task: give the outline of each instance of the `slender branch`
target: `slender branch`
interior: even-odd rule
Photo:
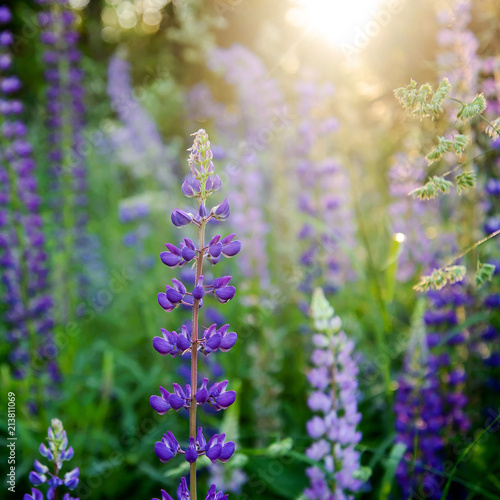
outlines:
[[[489,149],[477,155],[462,163],[460,163],[452,169],[441,175],[443,176],[440,177],[446,177],[460,169],[472,162],[478,158],[483,156],[495,150]]]
[[[451,265],[458,260],[468,254],[468,253],[484,243],[500,234],[500,229],[491,234],[476,242],[460,254],[456,256],[446,264],[446,266],[450,266]]]

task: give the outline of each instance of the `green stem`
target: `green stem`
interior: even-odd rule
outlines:
[[[191,357],[191,402],[189,411],[190,429],[190,438],[196,439],[197,424],[196,421],[196,414],[197,406],[195,397],[197,388],[197,367],[198,345],[199,302],[199,300],[194,300],[193,305],[193,313],[192,317],[193,321],[192,334]],[[197,261],[195,287],[198,282],[198,280],[202,273],[204,253],[205,220],[201,220],[199,231],[199,245]],[[196,466],[196,461],[190,465],[190,492],[192,500],[197,500],[197,489]]]
[[[452,265],[455,262],[466,255],[471,251],[473,250],[484,243],[500,234],[500,229],[491,234],[476,242],[464,251],[455,257],[447,263],[445,267]]]
[[[495,150],[489,149],[477,155],[462,163],[460,163],[452,169],[443,174],[442,177],[446,177],[451,174],[464,167],[478,158],[479,158]]]

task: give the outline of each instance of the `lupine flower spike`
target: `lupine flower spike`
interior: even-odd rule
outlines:
[[[71,460],[74,455],[74,450],[68,443],[66,432],[61,421],[57,419],[52,419],[51,424],[48,430],[48,445],[42,443],[39,449],[40,453],[48,462],[52,464],[50,468],[37,460],[34,461],[34,470],[29,473],[29,480],[33,486],[37,487],[46,484],[49,486],[45,498],[41,491],[36,488],[32,488],[32,493],[24,495],[23,500],[51,500],[57,497],[58,488],[63,487],[73,490],[78,486],[79,480],[79,469],[77,467],[60,477],[60,473],[63,466],[63,462]],[[63,496],[63,500],[79,500],[72,497],[67,493]]]
[[[203,455],[213,462],[227,462],[234,453],[236,443],[226,440],[224,433],[205,438],[201,427],[197,427],[196,418],[197,406],[207,404],[217,411],[227,409],[236,400],[236,392],[228,389],[228,380],[211,384],[206,377],[198,388],[197,371],[198,350],[206,356],[217,350],[228,351],[233,347],[237,339],[236,333],[228,331],[230,326],[213,324],[200,335],[199,328],[199,312],[204,300],[210,300],[211,294],[219,303],[226,303],[235,296],[236,288],[230,284],[231,276],[218,277],[208,284],[203,274],[203,265],[205,260],[214,266],[222,256],[229,258],[238,254],[242,244],[234,238],[234,233],[224,237],[216,235],[205,245],[205,226],[212,219],[224,221],[230,216],[230,204],[227,199],[208,210],[207,198],[221,188],[221,180],[214,171],[213,156],[207,134],[202,128],[196,133],[193,145],[189,150],[189,160],[190,174],[182,185],[181,191],[187,198],[195,198],[198,204],[197,210],[193,213],[178,209],[173,210],[171,217],[172,224],[179,228],[192,224],[198,228],[198,244],[186,237],[178,246],[166,242],[167,251],[160,253],[160,259],[167,267],[174,268],[190,264],[197,270],[193,289],[189,290],[180,280],[174,278],[158,296],[158,303],[168,313],[182,304],[192,308],[192,328],[182,325],[179,332],[162,329],[162,337],[153,338],[153,347],[160,354],[174,357],[189,352],[191,356],[191,383],[184,386],[174,383],[172,393],[160,386],[160,396],[154,394],[150,399],[151,407],[162,416],[170,410],[179,411],[184,408],[189,412],[190,430],[187,446],[182,447],[170,430],[155,445],[155,452],[162,463],[168,462],[180,453],[190,465],[190,490],[186,478],[182,478],[177,493],[178,500],[197,499],[196,462]],[[211,485],[205,500],[225,500],[228,496],[216,491],[216,485]],[[172,500],[171,496],[162,490],[162,500]]]
[[[306,498],[313,500],[352,498],[348,496],[362,487],[360,460],[360,454],[355,448],[361,439],[361,434],[356,428],[362,417],[358,411],[356,398],[358,385],[357,380],[358,368],[352,357],[354,344],[341,329],[341,321],[326,299],[321,289],[315,290],[311,307],[311,313],[317,333],[313,337],[314,350],[311,358],[314,365],[307,376],[314,390],[308,400],[308,407],[321,415],[314,416],[307,424],[307,430],[310,436],[316,440],[306,451],[307,456],[321,464],[322,468],[315,466],[308,468],[306,472],[310,480],[310,487],[304,491]]]

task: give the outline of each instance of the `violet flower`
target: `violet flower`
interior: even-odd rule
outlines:
[[[179,332],[162,330],[162,337],[153,338],[153,346],[160,354],[174,357],[189,352],[191,356],[191,383],[183,387],[174,383],[172,392],[160,387],[160,396],[153,395],[150,400],[151,407],[162,416],[170,410],[179,411],[185,408],[189,413],[190,428],[188,445],[182,447],[170,431],[163,435],[163,439],[155,444],[155,452],[162,463],[168,462],[180,453],[190,463],[190,492],[187,487],[187,480],[183,477],[177,493],[178,498],[196,498],[197,483],[196,479],[196,463],[199,456],[204,455],[212,461],[226,463],[234,453],[235,442],[225,440],[225,434],[216,434],[207,440],[201,427],[197,428],[196,411],[198,406],[208,404],[217,411],[225,409],[235,402],[236,392],[228,389],[228,381],[210,383],[206,377],[198,388],[198,351],[207,355],[219,349],[227,352],[236,342],[237,334],[228,331],[228,324],[218,328],[216,323],[199,335],[199,314],[204,301],[212,295],[221,303],[226,303],[234,297],[236,290],[230,283],[231,276],[216,278],[210,283],[205,283],[203,272],[203,262],[219,257],[225,249],[229,257],[239,252],[241,246],[233,241],[234,235],[222,240],[216,237],[205,244],[205,226],[211,219],[226,220],[231,212],[227,199],[209,210],[206,208],[207,198],[220,188],[220,179],[214,171],[213,158],[207,133],[202,129],[195,134],[188,161],[191,176],[183,186],[182,190],[185,195],[196,198],[198,205],[195,214],[175,209],[172,214],[172,222],[177,228],[192,224],[198,228],[198,243],[186,238],[179,247],[166,243],[168,251],[160,255],[162,262],[168,267],[174,268],[192,261],[196,269],[194,287],[189,289],[178,279],[172,279],[172,285],[166,285],[166,292],[158,294],[158,303],[168,313],[182,304],[192,309],[192,329],[183,324]],[[207,495],[207,499],[227,498],[212,485]],[[171,498],[166,492],[162,491],[162,499]]]
[[[393,199],[388,209],[393,232],[397,241],[401,244],[401,252],[398,263],[398,280],[405,281],[410,279],[417,273],[426,273],[432,269],[440,267],[440,260],[456,250],[456,236],[451,232],[441,231],[437,232],[437,227],[442,227],[444,222],[440,209],[441,200],[431,200],[421,201],[408,196],[409,192],[421,185],[426,177],[426,164],[423,158],[415,162],[410,162],[407,155],[400,153],[395,155],[393,163],[388,173],[389,181],[389,192]],[[450,203],[451,198],[447,196],[447,202]]]
[[[70,445],[68,448],[68,441],[66,433],[60,420],[52,418],[51,425],[48,430],[47,444],[41,443],[39,450],[41,455],[50,463],[50,468],[37,460],[34,461],[34,471],[29,472],[29,480],[32,485],[36,487],[47,484],[49,488],[46,493],[46,500],[52,500],[57,497],[58,489],[64,486],[70,490],[74,490],[78,486],[79,480],[79,469],[77,467],[60,477],[61,470],[64,462],[71,460],[74,455],[74,450]],[[40,490],[36,488],[32,488],[32,495],[25,494],[23,500],[43,500],[44,496]],[[63,500],[75,500],[67,493],[63,496]]]
[[[148,204],[144,202],[126,201],[119,206],[119,220],[121,224],[126,225],[129,229],[122,239],[123,245],[130,248],[134,251],[136,265],[139,269],[144,270],[150,269],[154,264],[154,257],[146,253],[144,243],[151,231],[151,225],[146,218],[150,215],[150,208]]]
[[[341,329],[340,317],[334,315],[334,311],[326,299],[321,289],[315,289],[311,306],[311,313],[317,333],[313,336],[314,349],[311,359],[314,366],[308,374],[308,380],[314,390],[307,401],[311,411],[320,412],[307,423],[307,432],[315,441],[306,451],[306,455],[311,459],[321,463],[328,475],[321,468],[314,466],[307,469],[307,474],[310,480],[310,487],[303,492],[309,500],[321,500],[327,498],[343,498],[359,490],[363,482],[358,478],[360,470],[360,455],[356,448],[361,439],[361,433],[356,430],[362,415],[357,411],[358,369],[352,357],[354,344]]]
[[[43,223],[40,213],[41,199],[35,173],[36,164],[33,158],[32,147],[26,137],[27,128],[22,118],[24,110],[22,103],[14,97],[21,83],[12,73],[12,35],[6,31],[1,31],[5,36],[1,37],[0,56],[2,63],[2,74],[0,82],[10,81],[9,85],[0,85],[3,90],[0,94],[0,125],[2,129],[0,160],[0,255],[1,281],[4,290],[3,301],[6,306],[5,321],[8,326],[6,339],[12,346],[9,358],[14,368],[14,377],[23,379],[35,356],[39,358],[48,374],[52,388],[61,379],[55,358],[57,352],[53,340],[52,298],[47,291],[47,280],[48,272],[45,236],[43,232]],[[0,12],[0,25],[11,18],[10,11],[3,5]],[[36,339],[36,352],[29,344]],[[36,376],[41,376],[37,370]]]
[[[400,377],[394,405],[396,435],[396,442],[404,444],[406,449],[403,459],[398,466],[396,477],[405,497],[419,495],[434,499],[441,498],[443,485],[440,471],[450,449],[454,436],[463,435],[470,427],[470,422],[464,411],[467,401],[464,391],[466,375],[457,352],[457,346],[466,342],[465,332],[458,329],[460,322],[456,311],[470,302],[462,284],[458,283],[435,292],[429,292],[431,307],[422,314],[422,325],[415,329],[416,340],[412,338],[404,364],[404,371]],[[454,335],[449,332],[453,329],[458,330]]]
[[[119,54],[112,56],[108,66],[108,80],[107,91],[114,109],[120,121],[121,125],[109,133],[114,152],[119,162],[129,168],[135,177],[142,178],[151,173],[164,188],[169,189],[174,184],[172,171],[176,166],[176,161],[172,149],[166,146],[155,122],[143,107],[137,97],[132,84],[130,64]],[[164,166],[167,158],[168,167]]]
[[[51,202],[56,224],[62,228],[57,235],[61,255],[54,260],[61,262],[58,272],[65,276],[70,275],[70,269],[81,264],[85,259],[89,242],[86,232],[88,217],[88,190],[87,169],[84,156],[87,141],[84,137],[85,113],[84,93],[82,85],[84,74],[81,68],[81,54],[78,48],[79,35],[76,29],[76,17],[67,0],[36,0],[43,7],[39,14],[40,40],[45,47],[43,61],[46,66],[44,75],[47,83],[46,96],[46,117],[49,170],[51,183],[48,187],[52,196]],[[83,272],[78,275],[78,284],[66,279],[67,286],[61,288],[61,295],[57,300],[61,305],[63,318],[71,317],[75,312],[74,294],[84,295],[88,284],[87,273]]]
[[[301,243],[300,248],[299,262],[305,273],[301,288],[306,294],[311,294],[315,286],[323,286],[327,293],[334,291],[354,277],[349,258],[349,251],[354,248],[356,227],[350,194],[351,186],[346,170],[334,157],[333,143],[339,127],[337,119],[328,113],[319,114],[321,110],[329,110],[334,91],[330,84],[321,85],[313,81],[302,81],[296,86],[298,123],[292,137],[293,142],[289,146],[292,151],[298,179],[296,190],[297,205],[301,214],[301,224],[298,236]]]
[[[258,282],[263,289],[268,289],[270,278],[266,242],[269,232],[268,217],[264,210],[269,194],[267,188],[269,177],[261,167],[264,155],[269,151],[269,138],[262,132],[271,130],[277,122],[282,127],[281,119],[285,109],[284,97],[276,81],[269,77],[266,67],[261,60],[246,47],[236,44],[228,48],[217,48],[210,51],[206,66],[234,89],[235,99],[231,105],[215,102],[209,88],[203,85],[196,85],[188,95],[188,108],[192,119],[213,119],[217,135],[218,148],[213,151],[225,163],[225,171],[234,189],[238,194],[232,201],[232,227],[237,230],[246,250],[245,254],[241,257],[239,266],[244,276]],[[240,148],[234,148],[234,144],[239,144]]]

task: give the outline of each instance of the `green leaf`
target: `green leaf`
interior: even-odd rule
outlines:
[[[478,262],[478,267],[476,272],[475,281],[477,287],[479,288],[487,282],[491,281],[495,270],[495,265],[487,263]]]
[[[397,467],[401,460],[406,450],[406,446],[401,443],[396,443],[392,448],[390,454],[388,458],[385,462],[385,471],[384,475],[382,479],[382,483],[378,499],[384,500],[388,499],[391,492],[392,485],[394,481],[395,474]]]
[[[441,497],[441,500],[446,500],[449,489],[454,475],[459,464],[463,461],[473,448],[483,437],[492,427],[500,418],[499,414],[496,419],[485,429],[481,432],[478,436],[464,451],[460,456],[456,463],[451,471]]]
[[[400,232],[393,235],[393,236],[389,250],[389,254],[385,270],[385,291],[384,298],[387,303],[392,303],[394,297],[397,273],[399,260],[403,249],[406,236]]]

